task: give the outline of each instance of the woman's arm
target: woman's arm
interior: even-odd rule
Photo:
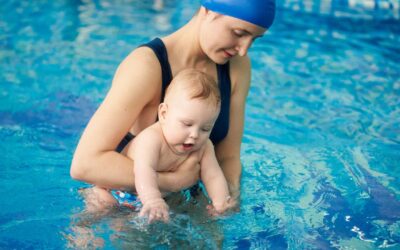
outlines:
[[[151,50],[147,48],[139,48],[130,54],[121,64],[117,70],[111,88],[103,102],[93,116],[84,131],[75,152],[72,162],[70,173],[73,178],[104,187],[109,188],[122,188],[129,189],[134,186],[133,161],[116,152],[115,149],[121,140],[132,126],[145,106],[152,102],[160,91],[161,87],[161,71],[160,66],[155,56]]]
[[[134,189],[134,180],[133,161],[114,150],[135,122],[143,109],[156,99],[155,110],[156,114],[161,92],[161,68],[158,59],[149,48],[143,47],[134,51],[121,63],[114,77],[112,86],[103,102],[93,116],[84,131],[75,152],[72,162],[70,172],[72,178],[103,187],[113,189],[121,189],[130,190]],[[177,179],[186,180],[185,187],[195,184],[199,177],[199,166],[189,164],[181,167],[176,173],[161,173],[157,176],[161,190],[179,190],[183,188],[175,184]]]
[[[240,181],[242,168],[240,160],[240,152],[242,137],[243,136],[244,122],[245,104],[250,84],[251,77],[250,70],[250,61],[248,57],[236,57],[231,62],[231,75],[232,89],[230,105],[230,113],[229,130],[227,135],[216,147],[216,152],[217,158],[227,180],[232,198],[237,199],[240,194]]]

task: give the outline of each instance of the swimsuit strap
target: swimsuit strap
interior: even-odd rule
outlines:
[[[118,145],[116,149],[114,150],[117,152],[121,153],[126,146],[131,140],[135,138],[135,135],[134,135],[128,131],[127,133]]]
[[[230,106],[231,88],[230,72],[229,61],[225,64],[221,65],[217,64],[217,68],[218,82],[219,87],[221,96],[221,108],[220,113],[216,121],[213,129],[210,135],[210,138],[214,145],[216,144],[226,137],[229,129]]]
[[[169,65],[167,50],[163,42],[160,38],[156,38],[151,41],[147,43],[140,46],[141,47],[145,46],[151,48],[159,60],[162,72],[162,91],[161,98],[160,102],[162,102],[164,98],[166,90],[166,89],[172,80],[172,74],[170,64]]]

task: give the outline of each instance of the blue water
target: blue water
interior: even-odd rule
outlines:
[[[400,18],[399,1],[299,1],[279,1],[277,19],[268,34],[256,42],[249,53],[252,58],[253,76],[247,106],[246,123],[242,149],[243,177],[240,210],[218,219],[209,218],[204,211],[205,202],[202,198],[185,202],[184,197],[177,195],[169,200],[172,213],[172,223],[147,226],[130,211],[119,208],[108,214],[89,214],[77,190],[85,185],[69,178],[70,160],[82,130],[108,90],[114,72],[120,61],[137,45],[154,37],[168,34],[188,21],[198,6],[189,0],[147,1],[12,1],[0,4],[0,171],[0,249],[50,249],[75,248],[134,249],[219,249],[400,249]]]

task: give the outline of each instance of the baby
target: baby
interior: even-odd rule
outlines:
[[[157,172],[174,171],[179,168],[181,164],[188,160],[200,166],[200,177],[212,202],[211,210],[218,215],[234,205],[230,202],[229,190],[227,182],[215,156],[213,145],[209,138],[212,129],[220,111],[220,96],[219,89],[215,81],[208,75],[200,71],[192,69],[188,69],[180,72],[173,80],[167,89],[164,102],[159,105],[158,114],[159,121],[150,126],[137,135],[129,145],[125,148],[124,153],[134,161],[135,187],[142,206],[139,216],[148,217],[149,221],[158,220],[169,221],[168,206],[162,197],[157,181]],[[112,191],[114,198],[120,199],[116,193]],[[126,196],[135,197],[125,193],[122,196],[125,200]]]

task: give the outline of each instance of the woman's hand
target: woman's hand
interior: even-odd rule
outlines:
[[[191,164],[193,165],[185,164],[181,166],[174,172],[171,172],[176,175],[175,180],[175,185],[177,185],[176,191],[177,190],[182,190],[182,189],[190,187],[194,185],[199,181],[200,175],[200,166],[197,162],[197,164]]]
[[[227,211],[237,206],[237,202],[229,196],[228,196],[224,202],[220,204],[211,204],[206,207],[208,211],[209,215],[213,216],[217,216],[221,215]]]
[[[171,192],[176,192],[194,185],[197,183],[200,177],[200,167],[197,156],[189,156],[184,162],[173,171],[167,172],[158,172],[158,180],[159,186],[162,191]]]
[[[231,196],[231,200],[236,204],[238,204],[240,201],[240,186],[238,186],[232,185],[228,183],[229,189]]]

